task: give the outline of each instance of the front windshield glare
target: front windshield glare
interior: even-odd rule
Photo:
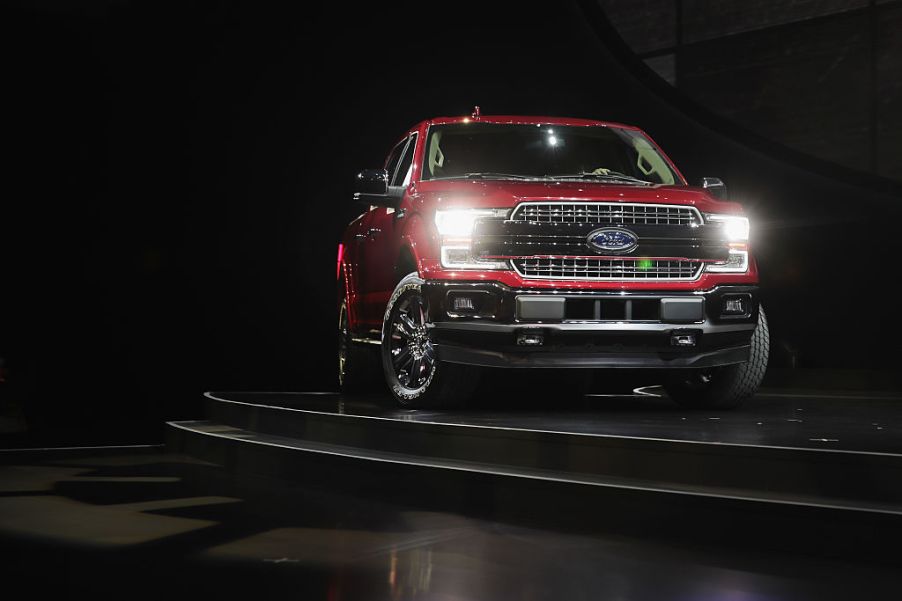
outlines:
[[[677,183],[676,176],[666,161],[645,136],[637,131],[616,127],[592,126],[521,125],[482,123],[460,123],[434,126],[429,129],[422,179],[482,178],[497,179],[597,179],[607,182],[640,185]]]

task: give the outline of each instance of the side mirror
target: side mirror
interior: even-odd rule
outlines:
[[[380,206],[392,208],[397,208],[400,199],[397,194],[392,194],[393,189],[388,187],[388,172],[384,169],[368,169],[360,172],[356,177],[355,186],[354,201],[369,206]]]
[[[704,177],[701,181],[701,187],[705,189],[712,196],[720,200],[724,200],[728,199],[728,193],[727,188],[723,182],[718,178],[708,177]]]
[[[357,194],[378,195],[383,195],[387,193],[388,183],[388,172],[384,169],[366,169],[357,174],[355,182],[355,197]]]

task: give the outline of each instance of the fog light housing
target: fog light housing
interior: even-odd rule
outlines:
[[[725,295],[722,300],[722,308],[721,312],[722,316],[735,317],[746,316],[750,314],[751,302],[751,296],[747,294],[733,294],[729,295]]]
[[[677,347],[683,347],[683,348],[696,346],[696,334],[693,332],[688,332],[676,331],[671,334],[671,345]]]
[[[489,318],[494,317],[497,307],[496,296],[488,291],[472,289],[474,290],[452,290],[447,293],[445,304],[446,312],[449,317],[478,317]]]
[[[540,330],[520,330],[517,334],[517,345],[522,346],[542,346],[544,343],[544,333]]]
[[[475,311],[474,303],[472,298],[468,296],[457,296],[453,298],[452,305],[453,312],[471,312]]]

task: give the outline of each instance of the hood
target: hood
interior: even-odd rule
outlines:
[[[666,204],[695,206],[700,212],[742,213],[739,203],[718,201],[702,188],[679,185],[638,186],[587,181],[535,181],[481,180],[429,180],[416,183],[415,194],[430,197],[436,208],[500,208],[513,207],[524,201],[598,201],[632,203]]]

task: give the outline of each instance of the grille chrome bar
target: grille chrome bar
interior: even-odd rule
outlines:
[[[509,220],[533,223],[625,225],[633,224],[652,225],[673,225],[694,226],[703,224],[702,216],[695,207],[679,205],[641,204],[609,202],[525,202],[517,206]]]
[[[513,260],[513,265],[518,274],[525,278],[538,279],[609,280],[654,281],[658,280],[677,281],[692,281],[700,276],[704,263],[700,261],[651,259],[591,258],[523,258]]]

